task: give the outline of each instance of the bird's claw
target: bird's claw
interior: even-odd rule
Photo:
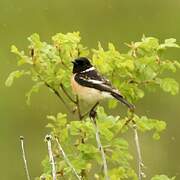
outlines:
[[[89,114],[89,117],[93,119],[95,119],[97,115],[97,112],[93,109],[92,109]]]

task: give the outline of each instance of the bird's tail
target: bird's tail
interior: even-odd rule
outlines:
[[[135,108],[135,106],[127,101],[123,96],[115,92],[111,92],[111,95],[118,100],[127,106],[130,110],[134,110]]]

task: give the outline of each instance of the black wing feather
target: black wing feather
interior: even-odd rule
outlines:
[[[94,88],[100,91],[103,91],[108,92],[115,98],[120,101],[128,107],[128,108],[133,109],[135,108],[133,104],[131,104],[127,101],[125,99],[118,91],[117,89],[113,88],[109,80],[108,80],[99,74],[96,70],[92,70],[87,72],[77,73],[74,78],[80,85],[91,88]],[[91,80],[95,80],[100,82],[102,83],[95,83]]]
[[[91,71],[82,73],[80,73],[76,74],[74,78],[80,85],[92,88],[94,88],[98,90],[107,92],[111,92],[113,88],[109,81],[107,79],[100,75],[99,74],[96,70]],[[94,82],[90,80],[95,80],[100,82],[102,83],[92,83]]]

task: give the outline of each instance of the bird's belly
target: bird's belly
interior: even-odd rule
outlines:
[[[97,90],[96,89],[82,86],[77,83],[76,82],[72,77],[71,83],[73,91],[76,95],[78,95],[79,98],[89,103],[93,103],[101,100],[102,98],[103,100],[103,93],[102,95],[101,91]]]

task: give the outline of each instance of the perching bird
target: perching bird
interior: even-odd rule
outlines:
[[[120,93],[117,89],[112,86],[110,81],[101,75],[100,74],[92,65],[88,59],[84,57],[81,57],[76,59],[72,62],[73,64],[73,75],[71,81],[72,89],[77,96],[82,99],[88,103],[97,103],[101,100],[105,98],[110,98],[114,97],[115,98],[127,106],[130,110],[134,110],[135,106],[127,101]]]

